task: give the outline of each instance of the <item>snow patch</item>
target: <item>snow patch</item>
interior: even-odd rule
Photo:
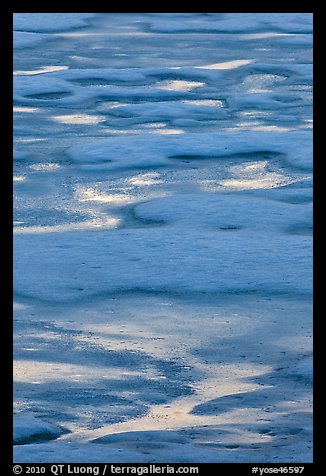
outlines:
[[[194,67],[200,69],[217,70],[230,70],[238,68],[245,65],[251,64],[254,60],[235,60],[231,61],[200,66],[198,66]]]

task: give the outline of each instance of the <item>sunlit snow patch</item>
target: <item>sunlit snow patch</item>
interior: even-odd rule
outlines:
[[[187,92],[192,90],[192,89],[200,87],[204,85],[205,83],[195,81],[173,80],[166,80],[155,84],[155,88],[172,91],[176,91]]]
[[[22,304],[15,301],[13,303],[13,309],[14,311],[23,310],[27,308],[28,306],[26,304]]]
[[[118,227],[121,221],[120,218],[103,216],[104,217],[98,217],[91,220],[86,221],[78,223],[73,223],[56,225],[52,226],[38,226],[20,227],[18,226],[14,228],[14,235],[31,234],[54,233],[72,232],[76,231],[98,229],[106,228],[107,229],[114,229]]]
[[[155,129],[165,127],[166,125],[166,123],[164,122],[150,122],[152,123],[145,124],[144,123],[143,128]]]
[[[234,177],[229,179],[223,180],[219,182],[224,187],[237,189],[240,190],[261,189],[277,187],[286,185],[297,182],[299,179],[294,177],[288,177],[278,172],[268,171],[268,161],[263,161],[258,163],[256,162],[244,165],[238,165],[230,167],[230,171]],[[301,176],[300,180],[302,180]]]
[[[128,182],[136,186],[148,186],[158,184],[163,182],[159,180],[158,181],[159,174],[155,172],[150,172],[148,173],[140,174],[128,179]]]
[[[29,169],[36,171],[49,171],[56,170],[60,168],[60,165],[57,163],[42,163],[38,164],[34,164],[30,165]]]
[[[22,182],[26,180],[26,177],[24,176],[17,176],[17,175],[13,177],[13,182]]]
[[[222,100],[204,99],[200,99],[196,100],[183,100],[182,102],[186,104],[196,105],[200,106],[215,107],[222,107],[224,106],[224,102]]]
[[[252,33],[240,34],[238,38],[251,40],[254,39],[264,39],[268,38],[285,37],[291,37],[294,35],[290,33],[266,32],[263,32],[261,33]]]
[[[184,133],[185,132],[180,129],[172,129],[168,128],[170,129],[155,129],[149,132],[152,134],[170,135],[179,135]]]
[[[110,193],[104,193],[99,191],[94,188],[88,187],[77,187],[75,195],[78,200],[83,202],[84,201],[92,201],[102,203],[121,205],[134,202],[135,198],[128,194]]]
[[[272,86],[277,82],[281,82],[287,79],[288,77],[274,74],[253,74],[248,76],[243,80],[242,85],[248,93],[255,93],[272,92],[272,89],[268,88],[268,86]]]
[[[26,113],[32,113],[37,111],[39,109],[37,108],[32,107],[18,106],[14,106],[13,108],[13,112]]]
[[[64,115],[52,116],[52,120],[59,123],[68,124],[96,124],[107,120],[104,116],[95,115],[79,114],[72,114],[70,115]]]
[[[48,139],[46,138],[42,138],[33,137],[29,138],[17,138],[16,141],[18,143],[23,143],[40,142],[47,142]]]
[[[229,127],[225,128],[226,131],[235,132],[248,130],[246,131],[267,132],[278,132],[280,133],[289,132],[296,129],[292,128],[274,125],[264,125],[259,122],[255,121],[249,122],[251,121],[248,122],[241,122],[237,123],[234,127]]]
[[[210,64],[202,66],[195,66],[195,68],[200,69],[208,69],[221,70],[225,70],[234,69],[251,63],[255,60],[235,60],[231,61],[225,62],[220,63]]]
[[[69,67],[67,66],[45,66],[35,70],[17,70],[13,72],[13,75],[17,75],[21,76],[28,75],[36,75],[44,73],[52,72],[69,69]]]

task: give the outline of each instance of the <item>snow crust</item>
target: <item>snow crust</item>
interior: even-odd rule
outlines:
[[[312,13],[110,13],[15,13],[14,18],[14,202],[15,462],[312,462],[312,72]]]

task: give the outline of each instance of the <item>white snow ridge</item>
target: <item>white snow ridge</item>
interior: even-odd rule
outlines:
[[[312,17],[309,13],[48,13],[15,13],[14,18],[14,371],[14,462],[211,463],[307,463],[312,461]]]

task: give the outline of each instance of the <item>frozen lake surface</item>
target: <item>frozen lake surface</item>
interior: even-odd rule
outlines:
[[[14,14],[14,220],[15,462],[312,462],[312,14],[30,14]]]

